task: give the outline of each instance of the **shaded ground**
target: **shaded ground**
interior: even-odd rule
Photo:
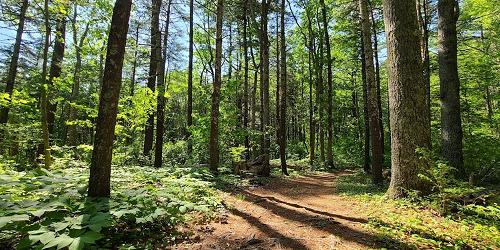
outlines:
[[[358,213],[359,207],[356,202],[336,195],[334,191],[335,179],[340,175],[350,174],[347,172],[340,173],[324,173],[293,178],[279,179],[274,180],[266,186],[235,190],[229,194],[224,194],[224,200],[228,207],[228,211],[215,221],[205,225],[191,226],[195,234],[190,241],[175,246],[174,249],[365,249],[387,247],[407,248],[404,244],[395,240],[380,241],[379,237],[369,233],[363,226],[368,221]]]

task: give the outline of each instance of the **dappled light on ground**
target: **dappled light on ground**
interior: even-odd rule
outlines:
[[[316,175],[308,175],[295,178],[277,179],[265,186],[246,189],[238,189],[226,195],[225,199],[228,209],[221,220],[217,220],[209,225],[197,226],[197,235],[190,241],[176,246],[177,249],[337,249],[355,249],[376,248],[389,245],[391,246],[408,247],[395,239],[385,239],[384,241],[364,228],[368,220],[360,215],[355,204],[347,199],[334,193],[334,185],[336,177],[343,174],[324,173]]]

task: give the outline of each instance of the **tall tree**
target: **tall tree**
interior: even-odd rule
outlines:
[[[384,131],[383,126],[382,107],[381,97],[380,74],[380,66],[378,54],[379,49],[378,42],[378,36],[377,21],[374,14],[375,7],[370,3],[372,2],[368,0],[367,4],[370,10],[371,17],[371,21],[373,40],[373,48],[375,68],[375,73],[377,89],[377,102],[379,113],[378,121],[380,124],[380,135],[382,147],[382,153],[384,153]]]
[[[377,84],[375,72],[371,35],[371,25],[369,17],[368,9],[366,0],[359,0],[359,4],[361,21],[361,25],[363,37],[364,58],[366,70],[367,93],[368,101],[368,107],[370,123],[371,147],[372,156],[371,161],[371,168],[373,181],[378,184],[382,182],[383,147],[381,135],[381,124],[379,120],[379,116],[380,112],[378,102],[379,101],[378,96]]]
[[[316,143],[315,145],[316,137],[316,130],[315,109],[315,105],[313,95],[313,70],[314,50],[315,52],[314,43],[315,45],[314,33],[312,29],[312,24],[310,12],[309,8],[306,8],[307,26],[308,34],[307,34],[309,38],[307,42],[307,35],[305,42],[309,44],[308,62],[309,84],[309,133],[310,131],[309,140],[309,161],[311,166],[313,166],[316,157],[315,153]]]
[[[323,69],[324,65],[324,36],[319,35],[318,37],[319,43],[318,41],[318,46],[316,54],[316,60],[317,88],[316,95],[317,93],[317,102],[319,117],[318,124],[317,122],[318,127],[320,156],[320,161],[323,162],[325,161],[324,129],[324,123],[323,119],[324,111],[324,97],[323,99],[324,91]],[[318,15],[316,16],[318,29],[320,31],[322,30]]]
[[[192,151],[192,141],[191,141],[189,129],[192,125],[192,119],[193,99],[192,95],[193,89],[193,51],[194,43],[193,39],[194,33],[194,0],[189,0],[189,53],[188,58],[189,56],[188,63],[188,87],[187,116],[187,127],[188,125],[187,134],[187,139],[188,143],[187,148],[189,156]]]
[[[286,102],[287,96],[287,75],[286,58],[285,19],[285,6],[286,0],[281,0],[280,17],[281,15],[280,22],[280,71],[279,98],[280,105],[279,120],[279,129],[280,135],[279,142],[279,146],[281,165],[281,170],[284,175],[288,175],[287,169],[286,156],[286,146],[287,142],[286,131],[287,131],[286,124],[287,120],[286,113],[287,106]]]
[[[427,117],[427,123],[431,124],[431,108],[430,85],[430,67],[429,44],[429,25],[430,21],[429,12],[429,0],[416,0],[417,15],[420,29],[421,33],[420,39],[422,62],[423,60],[423,70],[424,80],[426,84],[426,101],[427,109],[426,107]]]
[[[456,169],[459,177],[465,177],[465,171],[463,165],[463,158],[462,143],[463,135],[461,121],[460,96],[460,82],[458,73],[457,52],[457,22],[459,15],[459,8],[458,1],[454,0],[440,0],[438,3],[438,56],[440,84],[441,116],[442,144],[442,157],[447,160],[452,167]]]
[[[110,197],[110,184],[112,153],[113,142],[118,108],[118,103],[122,78],[122,72],[126,41],[128,29],[128,23],[130,15],[132,0],[116,0],[113,10],[111,25],[108,37],[106,60],[100,97],[98,116],[96,126],[96,132],[90,170],[88,197]]]
[[[426,168],[426,162],[416,152],[418,148],[428,149],[430,140],[429,127],[425,120],[425,83],[423,77],[419,43],[417,18],[415,4],[415,0],[384,0],[384,18],[388,55],[389,97],[391,132],[391,180],[388,192],[389,198],[398,198],[406,196],[406,190],[413,190],[428,191],[429,187],[424,180],[419,177],[419,173]]]
[[[327,12],[324,0],[320,0],[322,11],[323,24],[325,45],[326,49],[327,73],[327,112],[328,110],[327,119],[327,166],[332,167],[334,166],[333,159],[333,105],[333,79],[332,66],[333,62],[331,54],[331,49],[329,33],[328,29],[329,25],[328,26]]]
[[[209,142],[210,166],[210,170],[215,173],[219,172],[218,171],[219,158],[218,135],[219,110],[220,100],[220,92],[222,80],[222,28],[223,20],[224,0],[217,0],[216,19],[216,42],[215,65],[215,76],[214,80],[212,96],[211,119],[210,137]]]
[[[366,67],[365,53],[363,39],[363,33],[361,30],[361,40],[360,44],[361,64],[362,87],[363,95],[362,93],[363,101],[363,105],[364,127],[364,143],[363,150],[364,148],[363,163],[363,169],[365,173],[371,173],[370,162],[370,129],[369,114],[369,110],[368,105],[369,107],[367,91],[368,90],[367,86]]]
[[[160,30],[159,18],[161,6],[161,0],[152,0],[151,21],[151,47],[149,71],[149,75],[147,83],[147,87],[154,93],[158,73],[157,71],[160,60],[157,56],[162,54],[158,52],[161,48],[161,38],[159,39],[161,35]],[[146,157],[150,155],[153,147],[154,135],[154,112],[151,111],[148,115],[148,117],[145,128],[144,146],[143,153]]]
[[[42,78],[40,90],[41,100],[40,105],[42,133],[43,149],[45,168],[49,168],[52,163],[50,148],[49,134],[48,125],[48,93],[47,89],[48,87],[47,74],[48,54],[50,43],[50,38],[51,30],[49,16],[49,0],[45,0],[44,3],[43,13],[44,15],[44,26],[45,30],[44,39],[43,55],[42,70]]]
[[[11,101],[12,95],[15,83],[15,80],[17,73],[18,64],[21,45],[22,40],[22,36],[24,32],[24,29],[26,17],[26,12],[29,4],[28,0],[23,0],[21,8],[19,14],[19,20],[17,29],[15,42],[10,63],[9,68],[5,82],[5,92],[9,97],[9,104]],[[10,109],[8,105],[0,110],[0,124],[6,124],[8,120],[8,114]]]
[[[157,108],[157,127],[156,132],[155,151],[155,155],[154,166],[158,168],[162,166],[163,154],[162,156],[163,148],[164,126],[165,119],[164,115],[165,111],[165,84],[166,66],[167,60],[168,38],[169,34],[170,14],[172,0],[168,0],[167,7],[164,36],[163,41],[163,46],[160,57],[161,61],[158,66],[158,76],[157,83],[158,87]]]
[[[249,69],[248,46],[248,17],[247,13],[248,9],[248,1],[244,0],[242,2],[244,7],[243,16],[243,43],[244,77],[244,86],[243,109],[243,128],[248,132],[249,110],[249,102],[248,98],[249,92]],[[245,159],[249,161],[249,152],[250,146],[249,133],[245,131],[245,138],[244,143],[246,151],[245,152]]]
[[[51,62],[51,66],[49,72],[49,77],[48,81],[49,89],[54,85],[54,80],[61,76],[62,68],[62,63],[64,58],[65,48],[65,44],[66,24],[67,22],[65,13],[58,13],[56,20],[56,34]],[[54,128],[55,116],[57,107],[57,103],[51,98],[52,102],[48,104],[48,124],[49,134],[52,135],[54,134]]]
[[[269,51],[268,24],[269,0],[263,0],[261,4],[261,14],[260,35],[261,79],[261,128],[262,136],[261,136],[263,163],[261,168],[258,174],[261,176],[269,176],[270,172],[269,159],[270,159],[269,150],[270,141],[269,136],[269,113],[270,109],[269,100]]]

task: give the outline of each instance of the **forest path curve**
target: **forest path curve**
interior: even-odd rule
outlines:
[[[348,172],[314,174],[291,178],[276,178],[264,186],[246,188],[223,194],[223,198],[229,210],[216,220],[208,224],[194,226],[190,229],[196,232],[190,241],[174,246],[174,249],[369,249],[381,246],[376,236],[368,232],[363,225],[368,221],[360,213],[358,204],[353,200],[335,194],[335,181],[338,176],[351,174]]]

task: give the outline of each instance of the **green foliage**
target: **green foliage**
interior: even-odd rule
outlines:
[[[246,149],[244,146],[241,146],[237,147],[231,147],[230,150],[229,150],[232,162],[237,163],[241,161],[243,157],[244,151],[245,153]]]
[[[340,194],[350,196],[366,196],[366,197],[374,195],[375,196],[380,196],[384,194],[386,187],[383,187],[373,184],[373,181],[369,178],[367,178],[367,175],[360,170],[356,170],[353,174],[345,175],[341,176],[337,181],[337,183],[335,187],[335,191]]]
[[[210,184],[202,180],[194,174],[185,174],[181,177],[171,173],[170,169],[153,169],[145,167],[113,167],[112,190],[111,199],[86,199],[86,185],[88,177],[88,167],[72,167],[49,171],[42,169],[36,169],[26,172],[20,172],[4,169],[0,176],[0,195],[2,199],[0,217],[0,241],[5,245],[16,245],[20,249],[29,249],[34,247],[47,248],[55,247],[59,248],[80,249],[97,244],[101,246],[118,246],[124,243],[143,244],[129,241],[139,233],[136,228],[143,228],[142,234],[151,234],[151,238],[156,239],[153,235],[158,234],[155,228],[163,227],[162,233],[166,238],[175,225],[186,220],[190,212],[209,213],[220,206],[220,202]]]
[[[441,249],[494,249],[500,247],[499,216],[500,207],[494,203],[490,205],[461,205],[456,212],[443,217],[437,208],[433,204],[437,201],[442,202],[439,196],[431,196],[417,201],[413,198],[400,200],[390,200],[383,198],[384,190],[371,185],[370,177],[359,172],[353,174],[340,176],[337,181],[336,192],[345,195],[345,199],[356,199],[361,204],[358,209],[369,218],[368,228],[380,237],[380,241],[385,241],[392,244],[390,239],[397,238],[405,245],[391,245],[390,248],[409,248],[420,249],[424,248]],[[473,191],[462,188],[442,189],[442,194],[462,194]]]

